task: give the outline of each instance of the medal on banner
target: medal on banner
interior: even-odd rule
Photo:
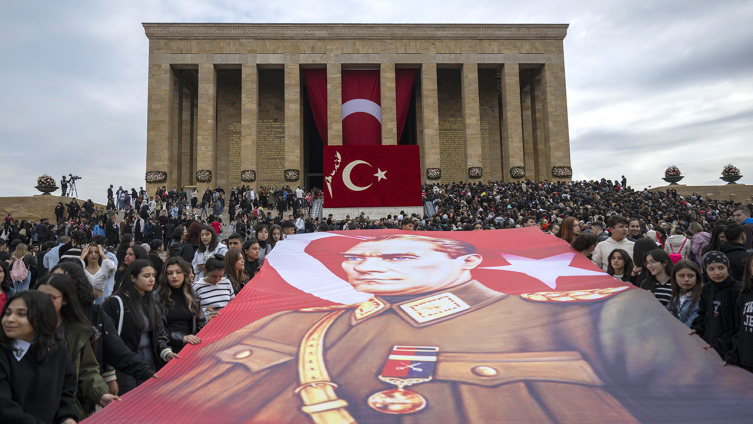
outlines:
[[[427,400],[418,393],[403,387],[426,382],[432,380],[439,351],[439,347],[413,346],[394,346],[390,353],[381,373],[379,379],[390,384],[396,385],[398,389],[391,389],[378,392],[370,396],[367,401],[370,407],[379,412],[390,414],[409,414],[422,410],[427,404]]]

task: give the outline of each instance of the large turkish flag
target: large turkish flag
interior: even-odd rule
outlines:
[[[324,146],[324,173],[325,177],[324,198],[324,206],[329,208],[358,207],[422,206],[420,163],[419,146],[404,146],[390,145],[388,146]]]
[[[342,119],[343,145],[381,145],[381,107],[380,70],[342,70]]]

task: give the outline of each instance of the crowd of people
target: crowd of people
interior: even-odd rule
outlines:
[[[396,229],[411,231],[466,231],[532,227],[562,239],[612,276],[652,293],[668,311],[687,326],[690,336],[698,335],[728,363],[753,372],[753,291],[753,261],[750,256],[753,229],[750,207],[730,201],[705,199],[699,195],[681,196],[673,190],[658,192],[631,190],[624,179],[618,182],[602,181],[431,184],[422,187],[427,213],[407,215],[402,210],[383,217],[369,217],[364,213],[342,219],[312,216],[312,208],[321,197],[321,191],[300,188],[233,187],[228,194],[219,186],[205,191],[200,197],[183,189],[161,187],[151,195],[144,190],[107,189],[107,208],[99,211],[90,199],[81,206],[75,199],[54,209],[55,220],[17,221],[8,214],[0,232],[0,306],[3,310],[0,337],[0,369],[7,374],[0,386],[0,422],[74,423],[92,414],[152,377],[168,362],[177,358],[185,344],[201,344],[198,332],[251,283],[276,245],[292,234],[336,230]]]

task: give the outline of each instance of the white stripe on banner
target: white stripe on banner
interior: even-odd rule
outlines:
[[[367,113],[373,116],[381,123],[381,108],[379,105],[372,101],[364,99],[354,99],[347,102],[342,105],[342,119],[344,119],[351,114],[359,112]]]
[[[419,356],[397,355],[390,355],[388,359],[395,360],[421,361],[433,362],[437,361],[437,357],[435,356]]]

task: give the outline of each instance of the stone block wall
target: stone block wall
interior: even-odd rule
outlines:
[[[259,96],[257,146],[257,186],[280,186],[285,183],[283,174],[285,167],[285,113],[284,90],[284,71],[280,69],[259,69]]]
[[[467,180],[467,173],[465,155],[465,144],[464,123],[461,90],[461,69],[455,69],[439,68],[437,72],[437,80],[439,127],[440,168],[442,172],[442,183],[463,181]]]
[[[64,205],[72,201],[73,198],[53,195],[35,195],[33,196],[7,197],[0,197],[0,215],[4,218],[10,213],[16,221],[27,220],[37,222],[42,218],[48,218],[51,224],[55,222],[55,215],[54,210],[59,202],[63,202]],[[106,206],[95,203],[95,208],[103,208]],[[82,206],[85,200],[77,199],[78,203]]]
[[[216,150],[216,183],[225,188],[241,185],[240,175],[241,167],[241,69],[219,69],[217,73],[217,127]]]

